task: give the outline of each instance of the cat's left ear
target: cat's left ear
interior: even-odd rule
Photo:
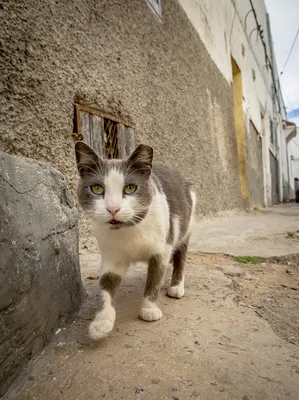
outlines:
[[[91,174],[96,172],[96,168],[97,168],[101,167],[102,161],[98,155],[94,152],[94,150],[85,143],[82,141],[77,141],[75,144],[75,150],[77,165],[78,170],[81,177],[85,175]]]
[[[153,148],[149,146],[141,144],[135,149],[135,150],[132,154],[127,160],[128,168],[131,169],[131,168],[137,171],[142,175],[146,177],[148,177],[151,173],[152,168],[153,152]]]

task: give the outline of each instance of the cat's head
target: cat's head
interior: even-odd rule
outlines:
[[[153,192],[153,187],[150,179],[152,168],[153,149],[146,145],[139,145],[130,157],[126,160],[105,160],[101,158],[84,142],[80,141],[75,144],[75,151],[78,170],[81,178],[78,187],[78,198],[81,205],[85,212],[96,222],[104,225],[112,229],[117,229],[135,225],[142,221],[146,215],[152,200]]]

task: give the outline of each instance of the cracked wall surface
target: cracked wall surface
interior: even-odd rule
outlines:
[[[4,393],[31,357],[39,353],[58,327],[71,316],[81,303],[83,295],[79,265],[77,211],[69,198],[66,180],[62,174],[51,167],[32,160],[13,156],[0,152],[0,318],[1,322],[0,331],[1,336],[0,347],[0,397]]]
[[[148,6],[145,0],[119,1],[67,0],[62,2],[43,0],[37,3],[32,0],[9,0],[2,4],[1,14],[3,25],[0,33],[2,73],[0,77],[1,92],[0,99],[0,147],[9,153],[23,155],[51,163],[67,177],[74,199],[77,174],[71,136],[73,128],[74,102],[96,107],[107,113],[127,120],[135,126],[136,143],[144,142],[154,147],[154,160],[174,165],[193,183],[198,196],[197,215],[207,215],[243,207],[241,196],[233,112],[233,98],[231,86],[218,70],[185,13],[176,0],[163,1],[163,18],[160,22]]]

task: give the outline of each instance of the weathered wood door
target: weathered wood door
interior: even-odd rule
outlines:
[[[84,138],[82,140],[95,150],[96,153],[103,158],[112,159],[112,158],[123,159],[127,158],[132,153],[135,148],[134,129],[118,118],[110,116],[95,109],[79,105],[76,105],[76,116],[77,134],[81,134]]]

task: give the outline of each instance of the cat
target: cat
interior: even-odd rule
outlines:
[[[157,302],[158,296],[165,270],[172,257],[173,271],[171,283],[167,293],[169,297],[180,298],[184,295],[184,265],[196,202],[196,196],[190,183],[185,180],[177,170],[163,164],[153,164],[153,148],[141,143],[127,160],[103,160],[84,142],[80,141],[75,144],[76,161],[80,177],[77,192],[79,202],[86,214],[92,219],[95,234],[102,256],[100,280],[100,307],[89,327],[89,336],[96,341],[112,331],[116,315],[113,303],[116,291],[120,285],[122,279],[131,263],[148,262],[148,271],[140,317],[146,321],[157,321],[163,316]]]

